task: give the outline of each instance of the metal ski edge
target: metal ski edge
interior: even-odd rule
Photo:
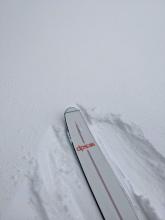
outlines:
[[[79,111],[81,110],[75,107],[69,107],[65,110],[64,114],[64,118],[66,114],[69,113]]]

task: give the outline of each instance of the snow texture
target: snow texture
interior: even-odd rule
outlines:
[[[37,154],[32,157],[29,154],[29,172],[25,173],[24,177],[18,186],[17,191],[8,209],[1,218],[3,220],[17,220],[21,219],[28,220],[52,220],[56,219],[61,220],[80,220],[93,219],[100,220],[102,219],[81,171],[75,156],[73,150],[68,141],[65,133],[64,124],[60,122],[59,124],[49,128],[45,134],[39,145]],[[129,124],[123,121],[120,116],[111,114],[109,115],[102,115],[94,109],[87,110],[79,106],[84,114],[89,126],[107,159],[133,203],[140,220],[164,220],[165,212],[165,187],[164,183],[165,179],[165,159],[146,138],[140,128],[134,124]]]
[[[133,201],[140,217],[145,214],[146,218],[165,219],[164,185],[165,129],[165,33],[165,1],[152,1],[146,0],[132,1],[128,0],[124,1],[66,0],[34,1],[9,0],[0,2],[0,121],[0,220],[30,220],[47,219],[72,218],[95,219],[99,218],[99,214],[91,197],[71,148],[65,136],[64,124],[61,120],[65,108],[77,102],[93,110],[87,111],[85,116],[92,130],[108,160]],[[100,107],[102,112],[94,111],[93,106]],[[106,115],[106,111],[123,115]],[[82,186],[79,190],[77,181]],[[57,196],[59,191],[62,199]],[[58,158],[63,160],[61,165]],[[131,124],[132,121],[140,125]]]

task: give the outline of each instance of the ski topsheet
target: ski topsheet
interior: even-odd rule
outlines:
[[[64,115],[66,123],[68,137],[73,146],[75,151],[84,174],[97,204],[102,215],[105,220],[138,220],[138,219],[134,211],[133,206],[130,201],[115,175],[112,169],[106,160],[105,157],[99,147],[91,133],[79,109],[71,107],[66,110]]]

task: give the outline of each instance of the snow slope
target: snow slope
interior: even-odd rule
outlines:
[[[37,154],[32,156],[30,155],[24,157],[23,160],[27,160],[30,169],[25,173],[21,181],[17,186],[17,190],[10,204],[1,217],[2,220],[52,220],[56,219],[63,220],[67,219],[70,220],[102,219],[89,190],[78,164],[71,146],[70,145],[65,134],[64,122],[62,121],[57,124],[49,127],[41,141],[37,149]],[[165,158],[161,155],[144,135],[141,129],[134,124],[129,124],[122,120],[119,116],[110,114],[105,115],[96,110],[87,110],[79,106],[84,114],[89,126],[98,142],[107,159],[114,170],[121,183],[126,190],[134,205],[140,220],[165,220],[165,211],[164,207],[165,203],[165,188],[164,184],[165,176]]]
[[[36,154],[37,148],[42,137],[52,122],[62,117],[62,113],[67,106],[77,102],[91,108],[100,106],[103,111],[121,114],[123,119],[129,123],[132,121],[137,123],[154,146],[158,150],[165,156],[165,122],[164,118],[165,106],[165,40],[165,1],[140,0],[136,2],[128,0],[124,1],[70,0],[30,1],[14,0],[0,1],[0,132],[0,215],[4,213],[10,202],[16,192],[16,188],[25,174],[29,169],[29,158]],[[150,166],[154,166],[150,160]]]

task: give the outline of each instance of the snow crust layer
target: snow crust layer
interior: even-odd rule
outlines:
[[[25,174],[21,181],[17,186],[17,190],[7,210],[1,216],[1,220],[52,220],[56,219],[61,220],[86,220],[90,219],[101,220],[102,218],[93,199],[90,191],[82,174],[72,148],[69,143],[65,134],[64,122],[50,126],[40,143],[38,147],[38,151],[36,155],[27,157],[29,165],[29,172]],[[107,159],[133,203],[140,220],[165,220],[165,159],[145,136],[142,131],[137,125],[124,122],[120,116],[111,114],[109,115],[102,114],[94,110],[87,110],[81,107],[89,126]]]

